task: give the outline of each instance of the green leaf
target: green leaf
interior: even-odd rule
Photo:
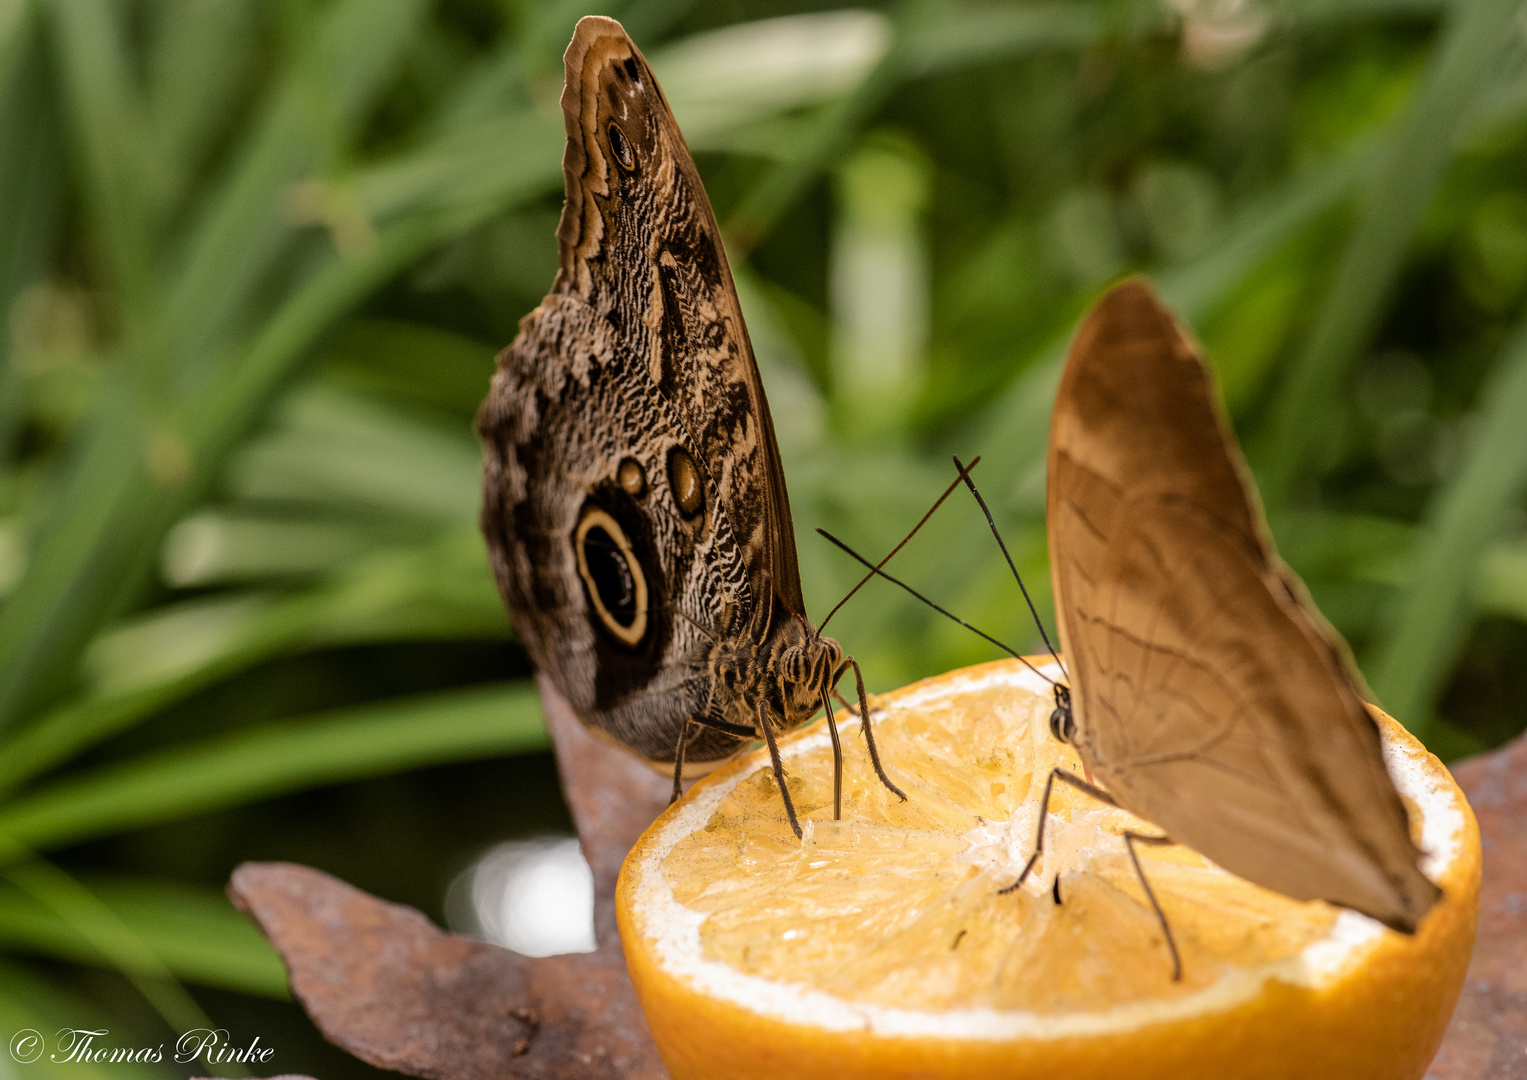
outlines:
[[[241,88],[258,57],[257,4],[246,0],[174,0],[155,11],[150,40],[146,53],[146,109],[158,149],[169,165],[170,198],[179,203],[193,184],[213,144],[231,117]]]
[[[206,596],[160,607],[116,627],[94,640],[81,665],[90,691],[96,697],[116,697],[177,680],[239,650],[253,637],[256,628],[270,620],[270,611],[280,602],[272,595],[249,592]]]
[[[1426,515],[1425,536],[1398,616],[1372,667],[1372,686],[1384,707],[1423,738],[1437,694],[1462,649],[1475,607],[1475,589],[1486,548],[1500,532],[1508,511],[1527,486],[1527,439],[1523,435],[1523,419],[1527,414],[1527,324],[1521,324],[1480,396],[1481,421],[1460,471],[1439,491]]]
[[[1278,541],[1280,553],[1299,574],[1305,577],[1350,578],[1392,585],[1408,582],[1411,575],[1410,555],[1417,536],[1415,526],[1390,518],[1374,515],[1317,511],[1285,513],[1270,522]]]
[[[0,857],[7,861],[2,874],[24,895],[31,898],[92,947],[110,965],[128,979],[174,1031],[210,1028],[211,1024],[194,999],[185,992],[151,948],[107,906],[88,889],[53,864],[29,855],[8,836],[0,833]]]
[[[426,145],[357,171],[345,181],[356,204],[371,220],[381,222],[426,206],[485,204],[495,207],[557,188],[561,178],[560,155],[566,137],[560,114],[521,113],[499,116],[464,129],[451,131]]]
[[[744,255],[771,229],[781,216],[813,184],[828,161],[832,160],[881,104],[901,78],[914,42],[936,24],[946,4],[945,0],[904,0],[896,15],[891,45],[862,77],[855,88],[824,109],[788,159],[772,164],[753,184],[725,227],[732,246]]]
[[[1203,255],[1168,271],[1159,279],[1163,298],[1191,323],[1202,321],[1229,296],[1254,267],[1258,267],[1344,200],[1369,171],[1386,144],[1387,132],[1379,131],[1358,139],[1333,157],[1304,166],[1279,187],[1256,198],[1238,212],[1217,243]]]
[[[1473,597],[1482,613],[1506,616],[1527,624],[1527,544],[1519,543],[1496,545],[1487,552],[1481,563],[1479,580]]]
[[[1327,421],[1352,362],[1369,341],[1402,267],[1406,252],[1454,157],[1462,124],[1482,91],[1498,78],[1500,61],[1513,37],[1512,26],[1520,10],[1516,0],[1470,0],[1452,5],[1444,34],[1434,48],[1432,62],[1384,156],[1372,191],[1364,201],[1359,221],[1345,248],[1305,349],[1297,358],[1274,404],[1268,441],[1260,456],[1264,500],[1274,509],[1286,502],[1317,460],[1330,427]]]
[[[153,352],[129,357],[164,373],[181,367],[177,354],[236,366],[232,375],[203,388],[166,416],[167,401],[140,383],[132,365],[118,364],[104,390],[101,413],[81,436],[82,444],[27,572],[0,615],[0,729],[55,696],[68,681],[80,651],[104,621],[122,609],[143,585],[162,535],[188,500],[211,481],[229,450],[269,404],[280,382],[330,323],[389,274],[474,220],[440,216],[408,222],[379,238],[362,259],[333,261],[304,279],[242,350],[227,349],[227,332],[290,236],[286,186],[315,161],[310,94],[318,86],[341,130],[349,130],[397,61],[423,0],[344,0],[329,7],[294,74],[200,224],[156,325],[174,329],[174,341],[156,338]],[[112,158],[110,98],[117,44],[104,38],[111,23],[91,20],[92,0],[67,0],[60,33],[78,45],[71,57],[89,110],[87,127],[95,152],[116,171],[99,181],[112,213],[118,211],[132,171]],[[119,253],[137,270],[139,264],[124,247]]]
[[[88,637],[137,591],[147,574],[159,540],[190,496],[210,483],[213,473],[268,405],[290,370],[334,320],[404,265],[491,213],[496,205],[475,203],[450,211],[423,212],[384,229],[364,256],[351,260],[334,256],[264,325],[229,376],[210,385],[205,398],[188,406],[178,426],[186,441],[173,443],[189,460],[194,478],[168,485],[153,474],[155,441],[142,429],[144,418],[128,412],[108,414],[76,467],[38,557],[0,615],[0,727],[24,714],[67,678]],[[131,390],[117,387],[115,395],[131,402]]]
[[[480,450],[464,424],[448,425],[329,387],[309,386],[281,402],[272,430],[252,441],[229,464],[228,489],[235,498],[290,504],[309,503],[332,510],[353,510],[373,517],[382,514],[432,525],[475,521],[480,495]]]
[[[488,571],[483,541],[475,528],[465,528],[419,548],[385,551],[365,560],[311,592],[280,598],[264,594],[238,594],[167,605],[97,638],[85,663],[95,691],[55,708],[11,738],[0,758],[0,791],[9,790],[89,746],[218,681],[274,657],[312,647],[382,641],[442,639],[502,639],[509,634],[508,622]]]
[[[0,15],[0,311],[16,320],[15,304],[22,290],[45,276],[44,262],[49,250],[61,200],[61,156],[56,121],[47,93],[46,71],[36,3],[18,3],[11,6],[8,16]],[[23,389],[13,354],[19,320],[11,322],[7,333],[0,333],[0,481],[9,473],[17,428],[24,415]]]
[[[835,99],[854,90],[891,46],[892,29],[889,20],[875,12],[844,10],[783,17],[739,24],[688,38],[654,53],[650,60],[688,143],[703,146],[710,137],[769,115]]]
[[[1077,3],[1024,6],[1020,9],[992,7],[982,10],[951,10],[944,0],[905,0],[898,7],[889,48],[880,49],[878,63],[865,67],[855,86],[817,116],[808,129],[791,140],[792,150],[756,180],[726,228],[739,251],[749,250],[804,193],[899,84],[963,66],[1051,50],[1078,50],[1098,40],[1113,27],[1100,6]],[[1160,18],[1150,14],[1128,28],[1133,34],[1147,33],[1160,27]],[[874,53],[865,47],[860,53],[866,58]]]
[[[203,511],[177,523],[166,537],[161,574],[168,585],[181,588],[260,582],[279,583],[321,577],[406,538],[408,531],[377,522],[241,513],[234,511]]]
[[[1290,24],[1323,26],[1349,20],[1436,14],[1446,9],[1448,0],[1282,0],[1272,6],[1278,17]]]
[[[1065,3],[1061,4],[1028,4],[1008,7],[989,5],[982,9],[953,10],[910,41],[904,67],[907,78],[925,77],[954,68],[1050,50],[1078,50],[1094,43],[1113,27],[1105,7],[1090,3]],[[1164,22],[1164,16],[1151,18],[1134,28],[1137,33]]]
[[[169,181],[131,64],[130,49],[122,7],[102,0],[56,0],[49,6],[72,125],[85,168],[92,215],[105,247],[128,339],[141,347],[151,333],[152,309],[156,296],[159,246],[155,235],[162,221]]]
[[[325,380],[341,387],[415,406],[426,406],[452,414],[473,415],[483,399],[494,371],[494,359],[497,348],[472,338],[417,323],[391,319],[363,318],[347,320],[324,343],[320,360]],[[555,266],[553,227],[544,233]]]
[[[237,359],[228,355],[228,334],[280,258],[288,253],[298,226],[293,216],[293,184],[324,170],[346,154],[360,120],[401,61],[424,9],[423,0],[342,0],[324,7],[322,18],[297,39],[298,49],[278,83],[264,95],[262,111],[232,156],[232,166],[213,187],[207,205],[199,210],[187,241],[176,262],[165,306],[165,323],[175,334],[168,346],[172,370],[193,367],[214,370]]]
[[[1305,168],[1276,189],[1251,202],[1235,216],[1216,245],[1202,256],[1165,272],[1156,283],[1163,299],[1190,325],[1208,316],[1257,268],[1338,203],[1359,177],[1361,165],[1370,159],[1372,143],[1364,142],[1329,160]],[[1055,342],[992,410],[984,427],[987,438],[978,442],[991,462],[987,473],[998,472],[996,507],[1012,498],[999,493],[1028,491],[1027,505],[1037,510],[1043,501],[1034,501],[1035,492],[1042,492],[1044,453],[1048,432],[1048,418],[1063,359],[1064,341]]]
[[[359,707],[262,726],[227,737],[126,761],[84,776],[61,781],[16,800],[0,810],[0,835],[36,850],[112,834],[308,788],[448,762],[543,750],[549,747],[536,692],[528,682],[497,685]]]
[[[153,953],[161,967],[183,981],[278,999],[289,998],[284,967],[274,950],[222,892],[171,881],[132,878],[88,877],[81,880],[82,885]],[[19,888],[0,886],[0,942],[9,949],[101,966],[113,966],[113,960],[69,922]]]
[[[135,1051],[157,1044],[141,1044],[137,1041],[148,1037],[123,1027],[118,1018],[105,1015],[95,1003],[60,990],[55,983],[39,978],[16,964],[0,963],[0,1029],[8,1042],[18,1033],[29,1029],[44,1037],[47,1050],[30,1063],[11,1062],[12,1055],[7,1054],[8,1075],[28,1080],[169,1080],[180,1075],[165,1065],[134,1062],[129,1059],[95,1064],[70,1059],[56,1035],[67,1029],[107,1030],[109,1034],[93,1045]]]

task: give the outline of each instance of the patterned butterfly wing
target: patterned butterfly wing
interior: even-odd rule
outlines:
[[[562,254],[557,288],[576,294],[615,327],[632,363],[642,365],[689,435],[699,468],[714,482],[722,510],[741,546],[753,598],[777,592],[790,612],[804,613],[788,499],[770,415],[717,224],[687,146],[663,94],[644,57],[614,19],[582,18],[565,57],[566,81],[562,101],[568,139],[564,162],[567,196],[558,232]]]
[[[1051,427],[1047,519],[1059,627],[1070,675],[1078,748],[1095,774],[1122,805],[1234,873],[1297,899],[1323,899],[1367,913],[1398,930],[1412,931],[1439,892],[1421,873],[1403,805],[1386,771],[1378,735],[1343,647],[1273,550],[1205,364],[1172,318],[1144,284],[1132,280],[1108,293],[1077,333],[1063,374]]]
[[[552,290],[504,352],[477,424],[485,446],[483,526],[496,579],[523,643],[588,725],[654,761],[671,761],[686,720],[714,713],[719,690],[707,657],[716,641],[754,635],[779,601],[800,611],[800,591],[789,511],[768,412],[715,221],[686,147],[647,63],[616,22],[593,17],[581,20],[565,57],[566,199],[559,229],[560,268]],[[685,760],[699,764],[727,757],[742,743],[707,728],[690,737]],[[729,715],[749,722],[752,711],[734,707]]]

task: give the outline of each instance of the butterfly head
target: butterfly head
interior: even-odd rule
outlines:
[[[842,660],[843,650],[835,639],[823,636],[807,623],[805,639],[788,646],[782,653],[780,659],[781,675],[786,682],[809,688],[819,688],[829,680],[831,673]]]
[[[779,652],[777,672],[790,726],[803,722],[815,712],[831,683],[833,675],[843,660],[843,649],[836,640],[822,635],[806,619],[795,617],[790,620],[789,636],[794,639]]]
[[[1055,705],[1049,719],[1050,731],[1057,740],[1068,745],[1074,745],[1076,733],[1076,726],[1072,708],[1070,692],[1067,686],[1058,683],[1053,686]]]

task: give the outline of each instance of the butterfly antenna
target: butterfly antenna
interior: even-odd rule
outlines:
[[[1030,611],[1036,626],[1048,651],[1062,671],[1066,673],[1065,667],[1048,636],[1034,604],[995,523],[993,516],[984,500],[968,474],[970,470],[962,465],[958,456],[954,456],[953,461],[960,473],[956,483],[963,481],[976,500],[987,520],[992,533],[998,544],[1012,572]]]
[[[952,482],[902,541],[861,579],[829,613],[820,626],[819,630],[825,629],[828,622],[856,593],[912,539],[960,484],[962,480],[968,482],[968,475],[979,463],[981,459],[978,455],[969,465],[960,467],[960,475]]]
[[[817,528],[818,533],[865,566],[870,568],[870,576],[880,576],[901,588],[926,605],[999,648],[1020,661],[1038,676],[1053,686],[1055,681],[1035,667],[1028,659],[997,639],[966,622],[903,582],[871,563],[845,543],[823,529]]]
[[[718,640],[715,633],[703,625],[677,605],[669,605],[671,610],[689,623],[713,644]]]

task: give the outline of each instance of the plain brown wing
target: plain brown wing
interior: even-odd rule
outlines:
[[[1094,772],[1121,804],[1239,876],[1298,899],[1323,899],[1364,912],[1397,929],[1411,931],[1440,893],[1421,873],[1405,809],[1384,765],[1379,737],[1343,647],[1273,549],[1201,356],[1145,284],[1131,280],[1110,291],[1085,321],[1071,348],[1052,419],[1047,510],[1052,571],[1060,632],[1069,668],[1078,746]]]
[[[564,59],[566,80],[562,101],[567,137],[564,165],[566,200],[559,228],[560,268],[555,290],[574,293],[612,324],[630,363],[641,366],[679,415],[701,466],[718,490],[720,505],[741,548],[755,604],[772,588],[790,611],[804,614],[790,509],[771,420],[718,227],[689,151],[649,65],[616,20],[593,16],[580,20]]]

